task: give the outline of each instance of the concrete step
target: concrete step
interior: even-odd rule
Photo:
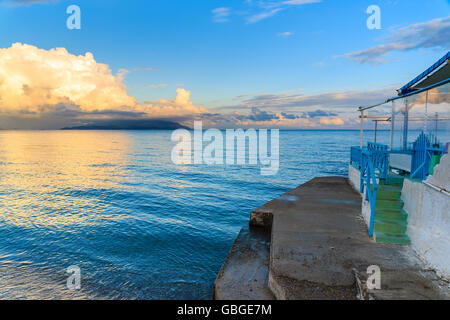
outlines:
[[[396,200],[381,199],[377,199],[376,204],[376,209],[383,210],[387,209],[388,210],[397,209],[401,210],[403,208],[403,204],[404,204],[402,200],[394,199]]]
[[[410,244],[410,240],[408,236],[406,235],[400,235],[387,233],[381,232],[375,232],[374,234],[374,238],[377,243],[396,244],[405,245]]]
[[[393,234],[398,235],[404,235],[406,234],[407,226],[407,222],[403,221],[398,222],[400,221],[379,220],[375,220],[374,225],[374,231],[377,232]]]
[[[403,210],[397,210],[399,209],[395,210],[376,210],[375,213],[375,220],[380,220],[394,222],[405,222],[406,224],[408,216],[407,215]]]

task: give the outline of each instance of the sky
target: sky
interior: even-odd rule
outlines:
[[[395,91],[427,68],[450,50],[450,2],[446,0],[211,0],[194,1],[168,0],[88,0],[82,1],[0,0],[0,128],[39,129],[53,129],[107,119],[168,119],[191,126],[194,119],[204,121],[205,127],[229,128],[242,127],[293,129],[354,128],[358,122],[357,107],[375,104],[395,95]],[[373,4],[380,8],[381,29],[369,29],[367,8]],[[66,11],[71,4],[80,7],[80,29],[68,29],[67,20],[72,15]]]

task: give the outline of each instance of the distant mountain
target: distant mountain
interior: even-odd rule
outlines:
[[[104,121],[96,121],[86,125],[62,128],[61,130],[165,130],[186,129],[190,129],[176,122],[163,120],[106,120]]]

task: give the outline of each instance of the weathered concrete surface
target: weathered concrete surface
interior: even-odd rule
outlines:
[[[241,231],[229,253],[229,254],[215,282],[214,293],[215,300],[270,300],[275,299],[268,287],[269,246],[270,234],[266,232],[244,228]]]
[[[400,282],[414,286],[413,275],[417,275],[423,268],[423,264],[409,246],[378,244],[369,239],[366,228],[361,217],[361,197],[350,185],[347,179],[340,177],[327,177],[314,179],[259,208],[255,212],[271,213],[273,217],[269,273],[270,280],[269,287],[278,299],[307,299],[311,297],[327,299],[331,296],[344,299],[352,298],[350,288],[355,285],[354,269],[361,274],[366,274],[368,266],[375,265],[379,266],[382,272],[390,275],[399,274],[410,274]],[[414,288],[424,297],[433,298],[440,295],[433,286],[418,286]],[[313,288],[305,291],[305,284]],[[311,295],[313,291],[319,292],[318,296]],[[385,288],[389,288],[389,280],[386,281]]]
[[[445,299],[446,300],[450,299],[448,284],[447,282],[438,277],[434,271],[425,271],[406,270],[402,271],[384,271],[381,275],[381,284],[382,290],[368,290],[366,284],[367,278],[367,274],[362,274],[361,281],[363,285],[365,293],[365,299],[370,300],[426,300],[430,299],[435,300]]]

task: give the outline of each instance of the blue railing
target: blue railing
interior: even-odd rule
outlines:
[[[369,201],[371,213],[370,215],[369,230],[369,237],[373,237],[374,225],[374,221],[376,202],[378,187],[377,178],[376,178],[374,166],[372,160],[372,154],[368,149],[363,149],[362,152],[361,162],[360,189],[361,193],[364,193],[364,188],[366,188],[366,193],[365,200]]]
[[[423,131],[417,139],[413,144],[413,153],[410,178],[414,178],[424,180],[428,177],[429,173],[430,165],[433,155],[441,155],[445,152],[443,148],[435,147],[432,146],[432,140],[434,145],[439,145],[438,141],[434,136],[430,135],[427,136]]]
[[[362,153],[362,149],[359,147],[351,147],[351,164],[356,165],[360,170],[361,166],[362,160],[361,161]]]
[[[351,147],[351,162],[353,165],[357,165],[360,170],[362,166],[362,152],[367,151],[372,161],[373,168],[377,178],[387,181],[389,169],[389,155],[388,146],[380,144],[374,143],[369,142],[366,148],[355,147]]]
[[[382,180],[387,181],[388,177],[389,167],[389,150],[388,152],[389,147],[386,145],[375,143],[368,142],[367,150],[369,151],[372,161],[374,169],[379,179],[384,179]]]
[[[369,235],[372,238],[374,230],[374,222],[376,202],[378,187],[378,183],[377,179],[383,179],[387,182],[389,169],[389,148],[385,145],[369,142],[367,148],[351,147],[351,164],[357,164],[360,170],[360,192],[363,193],[365,189],[365,200],[369,200],[370,208]]]

